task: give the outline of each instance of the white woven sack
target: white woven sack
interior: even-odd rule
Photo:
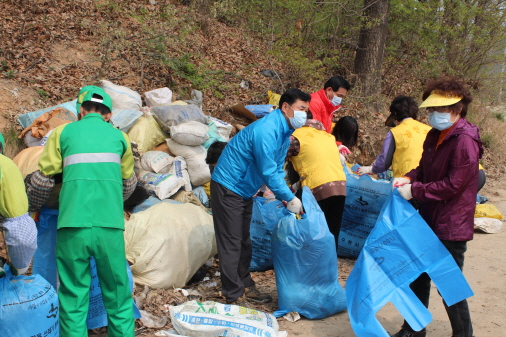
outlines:
[[[170,306],[169,309],[171,317],[171,322],[179,335],[198,337],[216,337],[223,336],[246,337],[277,337],[279,328],[276,318],[271,314],[253,309],[239,306],[208,301],[202,303],[195,301],[189,301],[178,306]]]
[[[174,161],[168,173],[179,177],[183,179],[184,181],[184,188],[186,192],[188,192],[192,191],[192,188],[190,179],[189,174],[187,168],[187,164],[183,157],[179,156],[178,156],[174,158]]]
[[[145,188],[160,199],[162,200],[170,197],[178,191],[181,187],[185,185],[184,179],[175,175],[149,172],[141,171],[140,177],[139,179],[146,183]]]
[[[182,156],[185,160],[187,164],[188,170],[190,177],[191,184],[195,187],[203,185],[211,180],[211,175],[210,170],[208,165],[205,161],[207,154],[206,149],[202,146],[189,146],[183,145],[171,139],[167,139],[167,144],[171,153],[177,156]]]
[[[160,106],[169,105],[172,103],[172,92],[169,88],[165,87],[161,88],[160,88],[145,92],[145,100],[147,105],[152,107],[156,106]]]
[[[221,120],[213,117],[209,117],[215,124],[217,128],[218,134],[226,141],[228,141],[231,133],[233,129],[232,125]]]
[[[124,235],[127,260],[132,263],[131,268],[136,284],[148,285],[151,289],[171,289],[175,287],[183,287],[195,273],[206,261],[217,253],[212,216],[198,206],[191,204],[175,204],[164,202],[150,207],[146,210],[131,215],[130,219],[126,222]]]
[[[174,157],[170,156],[168,153],[161,151],[148,151],[142,155],[141,162],[141,166],[142,170],[148,171],[156,173],[169,173],[169,172],[174,161]]]
[[[116,85],[111,82],[106,80],[100,81],[100,85],[104,90],[111,98],[113,103],[113,109],[141,110],[142,105],[142,100],[140,94],[124,86],[120,86]]]
[[[501,230],[502,226],[502,221],[498,219],[485,217],[477,217],[475,218],[474,219],[474,228],[475,230],[479,230],[486,233],[493,234],[497,233]]]
[[[184,123],[170,127],[170,134],[171,138],[180,144],[190,146],[196,146],[201,145],[209,139],[208,130],[208,126],[199,122],[195,121],[189,121],[191,122]]]

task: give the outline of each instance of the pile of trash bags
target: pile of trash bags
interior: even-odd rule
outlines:
[[[128,259],[136,283],[156,288],[182,287],[206,261],[217,253],[209,201],[211,173],[205,161],[208,147],[215,141],[228,141],[233,128],[231,124],[206,115],[202,111],[203,94],[194,89],[189,100],[174,100],[170,88],[160,88],[144,93],[145,106],[139,93],[126,87],[116,85],[104,79],[99,85],[111,96],[113,103],[113,113],[110,123],[127,134],[132,144],[135,162],[134,169],[139,181],[140,197],[126,202],[133,213],[130,219],[126,219],[125,241]],[[18,119],[24,130],[20,136],[27,147],[14,158],[24,177],[38,169],[38,161],[48,137],[57,126],[77,120],[76,100],[21,115]],[[52,207],[58,209],[58,191],[53,199]]]

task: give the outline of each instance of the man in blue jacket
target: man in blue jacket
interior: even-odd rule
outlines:
[[[220,264],[222,291],[228,303],[241,303],[247,300],[259,303],[265,303],[272,300],[271,295],[259,293],[249,271],[252,254],[250,235],[250,224],[252,212],[252,197],[262,185],[266,184],[279,200],[287,201],[287,209],[299,215],[302,207],[301,202],[291,191],[284,180],[284,162],[290,142],[290,136],[295,129],[303,126],[306,121],[310,98],[309,94],[294,88],[287,91],[280,97],[279,108],[263,118],[253,123],[238,133],[225,148],[213,172],[211,186],[211,194],[214,224]]]

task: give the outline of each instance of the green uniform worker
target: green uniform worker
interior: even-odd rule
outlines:
[[[123,266],[125,262],[123,202],[133,190],[136,180],[133,169],[134,163],[128,136],[105,121],[110,119],[112,107],[112,100],[101,88],[88,86],[82,89],[78,98],[79,116],[78,121],[57,127],[50,136],[39,162],[39,176],[32,177],[32,184],[34,179],[49,177],[63,172],[63,186],[59,197],[60,209],[56,253],[60,284],[59,292],[61,336],[83,337],[88,336],[86,321],[89,303],[89,290],[91,281],[89,260],[92,255],[95,259],[104,303],[108,316],[108,336],[134,336],[134,323],[132,299],[126,270]]]

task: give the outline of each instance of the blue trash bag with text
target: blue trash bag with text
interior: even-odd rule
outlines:
[[[297,219],[294,214],[290,214],[281,219],[275,228],[272,237],[272,251],[278,296],[278,309],[273,315],[279,317],[293,311],[310,319],[321,319],[346,309],[346,293],[338,281],[338,264],[334,236],[330,233],[324,216],[309,187],[303,187],[302,201],[305,213],[301,219]]]
[[[39,274],[45,279],[57,290],[57,277],[56,254],[57,224],[59,211],[45,207],[40,212],[36,223],[37,227],[37,249],[34,255],[32,267],[32,274]]]
[[[250,230],[250,235],[252,247],[252,259],[250,265],[250,271],[265,271],[273,268],[273,263],[271,249],[271,236],[275,227],[281,218],[289,214],[289,212],[280,200],[269,201],[268,199],[261,197],[253,197],[253,206]]]
[[[342,257],[357,257],[362,249],[365,241],[375,224],[384,203],[392,190],[392,186],[389,181],[381,180],[376,180],[367,175],[359,176],[351,173],[345,168],[346,178],[346,196],[345,205],[338,242],[338,255]]]
[[[424,328],[432,319],[432,315],[408,286],[425,271],[429,275],[446,303],[450,306],[473,295],[472,291],[452,256],[419,214],[395,189],[389,197],[382,209],[376,225],[369,235],[352,271],[346,281],[346,291],[350,321],[355,334],[362,337],[388,337],[389,335],[376,318],[376,314],[387,302],[391,302],[414,330],[418,331]]]
[[[26,276],[22,275],[18,276],[13,276],[9,268],[9,266],[5,265],[5,276],[0,277],[0,336],[29,336],[59,337],[59,306],[57,293],[50,283],[39,275]]]
[[[94,257],[91,257],[90,262],[91,283],[90,290],[90,301],[87,319],[86,321],[88,329],[95,329],[109,325],[108,324],[108,316],[103,302],[101,290],[97,273],[96,264]],[[128,262],[125,262],[131,290],[133,291],[133,276]],[[134,311],[134,318],[137,319],[141,317],[141,315],[133,299],[132,298],[132,303]]]

